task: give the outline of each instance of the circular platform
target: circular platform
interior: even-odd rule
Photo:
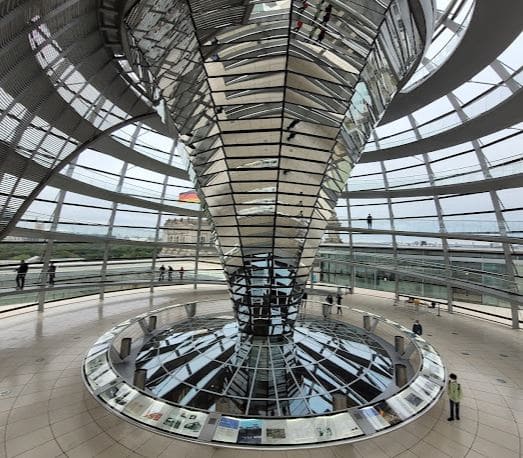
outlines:
[[[320,309],[309,304],[308,315],[301,315],[292,334],[275,338],[240,335],[233,315],[208,313],[209,309],[228,309],[228,302],[216,304],[204,303],[179,304],[150,312],[118,325],[99,339],[90,351],[84,362],[84,378],[91,393],[106,407],[124,418],[167,435],[224,446],[289,448],[302,446],[323,445],[360,440],[396,428],[420,415],[433,405],[440,396],[444,385],[445,371],[439,355],[427,342],[391,320],[357,310],[351,311],[351,318],[365,323],[366,330],[348,322],[322,318],[316,314]],[[395,351],[394,338],[400,337],[402,355]],[[398,368],[402,369],[405,384],[398,388]],[[134,385],[135,373],[139,375],[141,390]],[[125,338],[132,339],[132,346],[120,345]]]

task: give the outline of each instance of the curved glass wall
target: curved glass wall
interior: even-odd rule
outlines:
[[[436,13],[437,23],[433,35],[432,41],[419,66],[407,84],[403,87],[402,92],[408,92],[418,86],[440,67],[448,58],[459,44],[467,29],[474,11],[475,4],[475,0],[438,0],[436,3]]]
[[[121,49],[113,48],[119,67],[106,54],[112,25],[105,23],[105,41],[99,34],[97,1],[77,2],[60,6],[49,3],[28,21],[28,4],[6,4],[2,24],[9,22],[13,34],[5,32],[0,69],[0,238],[0,310],[62,298],[140,287],[162,286],[195,280],[224,282],[207,219],[199,217],[200,206],[193,192],[186,151],[170,136],[153,107],[158,95],[143,81],[147,72],[128,64]],[[505,116],[508,103],[521,95],[522,35],[472,78],[436,101],[404,117],[375,129],[359,163],[354,167],[348,185],[336,206],[337,221],[332,221],[320,248],[320,260],[314,268],[319,281],[439,299],[446,304],[468,303],[473,308],[482,305],[509,307],[515,317],[521,307],[523,218],[521,203],[523,125],[521,111],[493,131],[480,126],[473,134],[461,135],[478,116]],[[434,34],[434,47],[411,81],[419,89],[430,91],[432,70],[452,48],[461,46],[459,39],[474,11],[474,1],[437,2],[441,21]],[[30,261],[24,290],[16,290],[15,277],[20,258]],[[277,20],[277,12],[258,7],[250,13],[258,20]],[[422,139],[448,134],[446,144],[420,148]],[[53,288],[49,284],[49,265],[53,261],[57,268]],[[342,259],[327,261],[338,247]],[[141,88],[131,86],[130,81],[143,83]],[[160,281],[162,264],[167,270]]]

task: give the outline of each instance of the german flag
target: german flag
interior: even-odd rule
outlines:
[[[189,191],[180,193],[178,198],[179,202],[196,203],[200,203],[200,200],[198,195],[196,191],[195,190],[191,190]]]

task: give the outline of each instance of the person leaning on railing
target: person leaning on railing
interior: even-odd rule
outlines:
[[[48,267],[48,284],[51,286],[53,286],[55,282],[56,269],[56,265],[51,261]]]
[[[15,269],[17,273],[16,277],[16,281],[17,289],[23,290],[25,285],[25,280],[29,267],[25,260],[21,260],[19,267]]]

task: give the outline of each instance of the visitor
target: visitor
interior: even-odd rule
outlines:
[[[369,213],[367,217],[367,221],[368,229],[371,229],[372,228],[373,218],[371,214]]]
[[[180,280],[183,280],[184,274],[184,268],[182,265],[179,270],[179,274]]]
[[[173,279],[173,274],[174,270],[172,266],[169,265],[168,268],[168,281],[172,281]]]
[[[54,286],[55,280],[56,269],[56,265],[51,261],[48,267],[48,283],[50,286]]]
[[[342,306],[341,308],[342,300],[342,296],[339,292],[336,297],[337,305],[337,314],[342,314]]]
[[[301,305],[303,310],[305,310],[308,298],[308,296],[307,292],[304,292],[302,296],[302,300]]]
[[[332,306],[332,304],[329,304],[328,300],[328,296],[327,296],[321,305],[323,317],[326,319],[328,319],[329,318],[330,310]]]
[[[28,270],[29,267],[25,260],[21,260],[19,267],[16,270],[17,274],[16,277],[16,281],[17,289],[23,290],[25,285],[25,280]]]
[[[416,311],[419,311],[419,309],[421,302],[419,298],[414,298],[414,306]]]
[[[419,321],[420,320],[415,320],[415,321],[412,327],[412,332],[420,336],[421,336],[423,331],[422,326]]]
[[[332,295],[329,294],[326,298],[326,302],[328,305],[328,313],[331,314],[332,312],[333,299]]]
[[[161,281],[163,281],[165,278],[165,273],[166,269],[164,265],[162,265],[159,269],[159,276],[158,280]]]
[[[331,13],[330,12],[326,12],[322,19],[321,23],[323,24],[327,24],[329,22],[331,15]]]
[[[457,375],[453,373],[449,374],[449,379],[447,387],[447,393],[449,398],[450,410],[450,416],[447,421],[460,420],[459,412],[459,408],[460,402],[462,398],[462,392],[461,385],[457,381]]]
[[[303,22],[301,20],[297,20],[296,23],[295,28],[293,30],[294,32],[298,32],[302,27],[303,26]]]

